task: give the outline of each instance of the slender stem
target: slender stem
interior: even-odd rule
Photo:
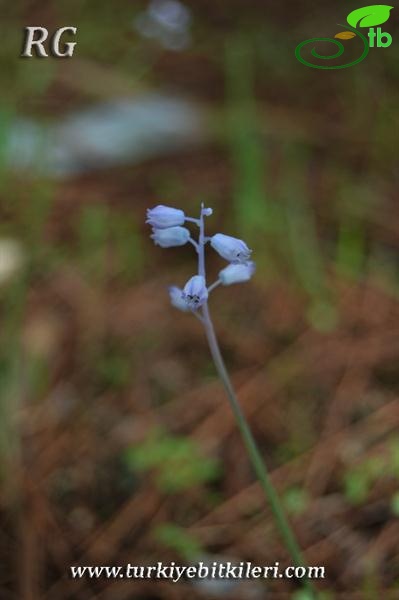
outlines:
[[[192,238],[190,237],[188,240],[194,247],[198,253],[199,250],[199,246],[197,242]]]
[[[203,214],[204,206],[205,205],[201,204],[201,213],[199,223],[199,234],[198,247],[199,245],[198,252],[198,271],[199,275],[202,275],[206,280],[205,265],[205,256],[204,247],[205,243],[204,228],[204,216]]]
[[[208,294],[212,292],[215,288],[221,284],[220,278],[208,287]]]
[[[301,566],[304,564],[300,549],[295,538],[282,507],[281,502],[268,474],[260,453],[237,398],[222,357],[210,315],[208,304],[203,304],[203,321],[208,342],[215,365],[227,393],[230,405],[243,438],[243,440],[256,473],[263,489],[269,501],[282,536],[289,551],[296,565]]]
[[[197,224],[199,227],[200,220],[195,218],[189,217],[185,217],[185,221],[187,221]]]
[[[204,323],[204,320],[202,315],[197,312],[199,311],[193,311],[192,313],[200,322]]]
[[[279,496],[272,482],[262,457],[241,407],[232,384],[221,353],[210,314],[208,304],[206,301],[202,306],[202,320],[210,350],[215,366],[226,391],[229,402],[252,464],[273,513],[282,538],[296,566],[305,566],[301,551],[287,518]],[[204,225],[203,206],[202,204],[199,226],[198,257],[198,273],[206,279],[204,247],[206,240],[204,233]],[[309,580],[304,580],[303,585],[309,591],[310,597],[314,597],[314,589]],[[218,282],[210,286],[209,290],[213,289]]]

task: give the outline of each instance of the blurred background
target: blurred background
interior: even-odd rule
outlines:
[[[177,207],[196,217],[201,200],[215,212],[207,222],[209,233],[225,232],[247,240],[257,264],[256,276],[249,284],[217,290],[210,304],[222,349],[242,404],[309,564],[326,566],[326,579],[316,584],[326,599],[399,599],[399,437],[399,350],[397,157],[399,34],[395,10],[385,28],[393,37],[391,48],[371,50],[365,61],[350,69],[327,71],[308,68],[295,59],[295,46],[307,38],[334,35],[356,4],[298,2],[266,3],[260,0],[169,0],[100,2],[92,0],[2,2],[0,69],[0,520],[0,598],[6,600],[129,599],[140,600],[301,598],[301,591],[289,580],[208,583],[69,579],[70,565],[153,564],[160,560],[188,564],[194,560],[250,560],[259,565],[290,564],[244,450],[211,360],[200,323],[170,307],[166,286],[183,284],[195,271],[193,247],[162,250],[151,243],[144,210],[161,203]],[[24,26],[78,27],[75,50],[73,58],[20,58]],[[208,253],[210,280],[224,264],[216,254]],[[345,47],[356,55],[358,41],[350,39]]]

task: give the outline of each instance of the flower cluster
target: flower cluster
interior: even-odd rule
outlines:
[[[195,248],[198,255],[198,273],[189,279],[183,289],[173,286],[169,288],[169,292],[172,305],[185,312],[196,311],[207,302],[210,292],[219,285],[227,286],[233,284],[248,281],[255,272],[255,264],[250,260],[251,252],[245,242],[240,239],[220,233],[215,234],[211,237],[205,237],[204,226],[204,218],[212,215],[212,209],[201,207],[201,213],[199,219],[186,216],[183,210],[161,205],[154,208],[147,210],[147,223],[152,226],[152,238],[156,244],[164,248],[182,246],[190,242]],[[207,287],[205,272],[204,247],[208,242],[215,251],[224,259],[229,262],[228,266],[221,270],[217,279],[211,286]],[[182,226],[188,222],[196,224],[199,229],[198,241],[192,238],[189,228]]]

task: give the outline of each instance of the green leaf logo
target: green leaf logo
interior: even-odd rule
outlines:
[[[371,27],[379,25],[386,22],[389,18],[391,10],[394,6],[382,5],[371,5],[354,10],[348,15],[347,20],[350,26],[356,28],[357,26],[362,27]]]

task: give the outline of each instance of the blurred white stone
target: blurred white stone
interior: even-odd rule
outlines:
[[[21,245],[17,240],[4,238],[0,239],[0,284],[6,283],[22,266],[24,262],[24,253]]]
[[[5,150],[8,167],[18,170],[26,169],[35,170],[46,175],[64,177],[121,164],[133,164],[152,157],[170,153],[202,140],[205,129],[203,115],[194,104],[184,99],[162,94],[150,93],[131,98],[123,98],[101,103],[70,114],[54,124],[46,125],[21,118],[11,125]]]

